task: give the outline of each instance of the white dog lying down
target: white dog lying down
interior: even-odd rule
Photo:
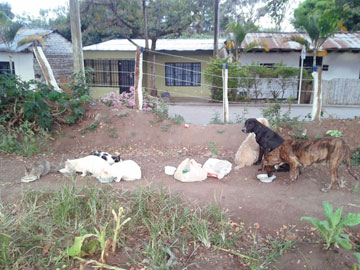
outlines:
[[[141,168],[137,163],[132,160],[127,160],[119,162],[114,163],[113,165],[109,165],[105,160],[97,156],[91,155],[85,157],[71,160],[67,160],[65,164],[65,168],[58,171],[64,173],[71,173],[78,172],[82,173],[81,176],[84,176],[88,173],[97,178],[101,182],[105,183],[114,181],[118,182],[121,180],[129,181],[141,179]]]
[[[259,146],[257,142],[256,143],[255,133],[250,133],[240,146],[235,156],[235,165],[236,165],[235,169],[243,168],[243,167],[252,165],[257,161],[259,154]],[[259,122],[269,128],[269,124],[266,118],[256,118]]]

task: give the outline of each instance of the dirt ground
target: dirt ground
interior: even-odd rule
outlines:
[[[4,201],[16,200],[21,192],[29,188],[40,189],[55,189],[71,181],[69,177],[56,173],[49,174],[34,182],[24,184],[19,181],[24,174],[23,163],[30,164],[39,159],[45,159],[60,167],[60,162],[70,158],[76,158],[84,156],[95,150],[100,150],[112,153],[119,152],[122,158],[135,160],[142,168],[142,180],[134,182],[109,183],[114,188],[128,190],[134,189],[140,185],[149,185],[167,187],[170,191],[181,193],[188,202],[198,205],[207,205],[214,201],[218,203],[231,214],[233,220],[251,225],[256,224],[260,231],[273,234],[286,227],[294,237],[300,240],[295,246],[272,265],[272,269],[351,269],[356,262],[352,253],[341,249],[325,251],[322,244],[317,243],[322,239],[313,231],[309,223],[299,220],[303,216],[323,218],[322,201],[328,201],[336,208],[344,205],[344,213],[360,213],[360,185],[349,175],[344,166],[339,167],[339,175],[345,184],[345,188],[336,188],[327,193],[319,191],[330,179],[327,167],[322,165],[306,168],[295,183],[290,183],[287,173],[276,173],[277,177],[273,183],[262,183],[257,180],[259,166],[252,166],[235,170],[221,180],[210,178],[202,182],[192,183],[182,183],[164,173],[164,165],[177,166],[185,157],[193,158],[198,162],[203,164],[210,157],[228,160],[234,165],[234,156],[239,146],[247,135],[241,132],[242,124],[198,126],[190,124],[188,128],[173,123],[169,120],[162,121],[153,114],[120,107],[107,107],[100,103],[90,106],[85,118],[79,125],[59,128],[51,143],[50,149],[35,157],[27,158],[11,155],[0,155],[0,199]],[[337,129],[343,133],[344,139],[353,152],[360,147],[360,119],[349,120],[330,119],[319,122],[302,123],[311,139],[318,135],[324,135],[328,129]],[[79,185],[93,184],[103,186],[95,178],[86,177],[77,179]],[[350,232],[355,245],[360,245],[359,228],[354,227]],[[288,138],[292,131],[288,129],[282,129],[281,135]],[[88,128],[97,119],[100,125],[92,130]],[[360,166],[353,168],[356,174],[360,176]],[[226,269],[220,267],[212,269]]]

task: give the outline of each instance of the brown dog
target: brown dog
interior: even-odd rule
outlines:
[[[297,179],[301,167],[309,166],[315,163],[319,163],[325,160],[330,170],[331,182],[327,188],[323,188],[322,191],[326,191],[330,189],[334,183],[338,181],[338,167],[342,160],[345,159],[348,171],[357,181],[357,178],[351,168],[351,164],[350,149],[341,138],[321,138],[323,139],[307,140],[302,141],[296,140],[286,140],[281,146],[264,156],[263,165],[263,169],[265,169],[269,176],[272,174],[273,167],[282,163],[288,163],[290,166],[290,178],[293,182]]]

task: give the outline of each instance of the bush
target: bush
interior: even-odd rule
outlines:
[[[12,153],[15,152],[26,156],[34,154],[40,151],[40,144],[48,131],[52,130],[54,123],[63,124],[73,124],[81,120],[86,110],[83,105],[89,102],[89,89],[86,84],[85,79],[81,79],[79,75],[75,75],[65,92],[61,93],[53,90],[50,86],[34,80],[26,81],[22,81],[18,76],[10,74],[0,74],[0,152]],[[36,135],[40,132],[43,134],[38,139]]]

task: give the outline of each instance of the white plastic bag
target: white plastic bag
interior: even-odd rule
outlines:
[[[225,175],[229,174],[232,168],[232,164],[229,161],[212,158],[209,158],[205,163],[203,166],[203,169],[207,170],[208,176],[214,177],[220,179],[222,179]]]
[[[207,171],[202,168],[200,164],[199,164],[193,159],[186,158],[186,159],[179,164],[174,175],[174,178],[180,181],[185,182],[191,182],[202,181],[206,179],[207,177]]]

